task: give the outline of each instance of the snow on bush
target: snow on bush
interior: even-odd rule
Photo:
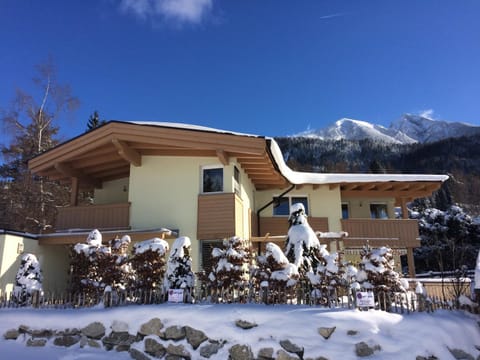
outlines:
[[[163,281],[165,273],[166,255],[169,249],[168,241],[158,238],[148,239],[137,243],[133,246],[131,259],[130,261],[135,277],[132,285],[133,289],[145,291],[163,288]]]
[[[249,271],[251,260],[250,242],[235,236],[228,239],[223,240],[222,248],[214,248],[212,251],[212,269],[208,277],[209,285],[214,288],[219,289],[223,289],[224,294],[229,294],[234,297],[236,292],[244,290],[248,287],[249,275]]]
[[[21,258],[21,262],[16,277],[15,285],[13,291],[13,298],[16,303],[23,306],[31,303],[31,298],[35,291],[36,292],[43,293],[42,284],[43,279],[39,263],[35,255],[26,252]]]
[[[188,295],[194,286],[194,275],[191,268],[192,266],[192,259],[190,255],[191,247],[191,242],[190,238],[185,236],[186,237],[180,237],[175,240],[172,246],[168,260],[165,281],[165,285],[166,289],[185,289]],[[187,301],[191,301],[191,298],[187,298]]]

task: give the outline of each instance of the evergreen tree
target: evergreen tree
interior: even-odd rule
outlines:
[[[106,123],[106,121],[105,120],[101,120],[99,114],[97,110],[95,110],[92,115],[91,114],[87,123],[87,132],[92,130]]]
[[[178,237],[172,245],[167,265],[166,278],[166,289],[184,289],[186,296],[186,300],[190,302],[192,300],[191,293],[194,286],[194,275],[191,268],[192,264],[192,260],[190,255],[191,247],[191,240],[187,237]]]
[[[4,208],[1,227],[37,233],[47,230],[52,226],[56,212],[55,207],[68,204],[68,188],[40,177],[33,177],[28,170],[28,161],[35,156],[49,149],[58,144],[56,137],[59,127],[54,123],[66,113],[75,109],[78,104],[78,100],[72,96],[68,86],[60,85],[56,79],[54,66],[51,60],[38,66],[38,77],[34,78],[33,82],[39,90],[38,94],[32,95],[18,89],[11,108],[3,110],[2,123],[7,130],[11,143],[1,145],[1,152],[4,162],[0,167],[0,182],[4,185],[0,187],[0,208]]]
[[[13,299],[17,304],[22,306],[29,305],[34,292],[39,292],[39,294],[43,292],[42,287],[43,276],[41,272],[40,265],[35,255],[28,253],[21,256],[21,263],[16,276],[15,286],[13,292]]]

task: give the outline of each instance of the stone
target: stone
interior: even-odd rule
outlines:
[[[69,347],[72,346],[80,341],[80,336],[73,336],[68,335],[64,336],[60,336],[55,338],[53,343],[57,346]]]
[[[244,329],[250,329],[254,327],[255,327],[259,326],[255,323],[243,320],[236,320],[235,323],[236,326],[241,328]]]
[[[148,354],[157,358],[161,358],[166,354],[166,350],[164,346],[162,344],[151,338],[147,338],[144,342],[145,352]]]
[[[150,358],[141,351],[137,349],[133,348],[130,348],[129,353],[132,359],[137,360],[150,360]]]
[[[23,334],[28,333],[29,333],[30,329],[29,326],[25,325],[20,325],[18,329],[19,333]]]
[[[155,335],[159,336],[161,335],[161,331],[159,331],[163,328],[163,324],[159,318],[153,318],[146,323],[142,324],[139,331],[138,331],[142,336]]]
[[[354,336],[358,334],[358,331],[354,330],[348,330],[347,333],[348,336]]]
[[[298,356],[295,356],[295,357],[286,352],[285,350],[281,349],[277,351],[277,355],[276,360],[297,360],[299,359]]]
[[[201,347],[199,351],[201,356],[205,358],[209,358],[215,354],[223,347],[223,343],[217,342],[211,342],[207,344],[206,344]]]
[[[37,338],[50,338],[52,337],[54,332],[52,330],[46,329],[36,329],[34,330],[29,330],[29,332],[28,332],[32,337]]]
[[[80,335],[81,333],[81,332],[78,328],[69,329],[68,328],[63,330],[57,331],[55,332],[55,336],[73,336]]]
[[[295,344],[294,344],[289,340],[281,340],[280,343],[281,347],[286,351],[290,353],[293,353],[297,355],[303,360],[304,348]]]
[[[328,340],[333,333],[335,331],[336,327],[321,327],[318,329],[318,333],[326,340]]]
[[[5,332],[4,337],[5,340],[16,340],[20,334],[20,332],[16,329],[10,329]]]
[[[128,324],[126,322],[117,320],[114,320],[112,323],[111,328],[112,332],[128,332],[129,328]]]
[[[252,352],[250,347],[247,345],[243,345],[237,344],[232,346],[229,350],[229,359],[232,360],[253,360],[254,358],[253,352]]]
[[[460,349],[452,349],[448,348],[449,351],[456,360],[475,360],[475,358],[471,355]]]
[[[257,358],[259,360],[274,360],[275,358],[273,357],[274,349],[272,348],[261,348],[258,353]]]
[[[204,332],[200,331],[188,326],[184,326],[185,330],[187,341],[193,348],[195,351],[204,341],[208,340],[208,338],[205,334]]]
[[[167,328],[166,328],[165,332],[163,332],[160,336],[162,339],[167,340],[179,341],[185,339],[186,335],[186,332],[184,327],[178,326],[171,326]]]
[[[166,350],[168,355],[167,354],[167,358],[172,356],[176,358],[181,359],[190,360],[191,358],[191,354],[185,349],[183,345],[178,345],[178,346],[171,344],[169,344]]]
[[[362,342],[355,344],[355,351],[357,356],[361,357],[365,357],[373,355],[375,351],[381,350],[381,347],[378,345],[371,347],[366,343],[365,342]]]
[[[428,357],[421,356],[417,356],[416,359],[417,360],[438,360],[438,358],[436,356],[432,355]]]
[[[111,332],[110,334],[102,339],[102,342],[104,346],[107,350],[110,350],[120,345],[122,349],[128,347],[136,340],[136,336],[132,335],[127,332]]]
[[[98,340],[105,336],[105,331],[106,331],[105,327],[102,323],[98,322],[93,322],[81,330],[82,334],[89,338]]]
[[[26,343],[26,346],[31,347],[42,347],[46,345],[47,339],[41,338],[42,339],[37,339],[29,338]]]

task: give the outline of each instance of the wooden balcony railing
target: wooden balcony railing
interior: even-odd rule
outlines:
[[[341,219],[342,230],[348,232],[348,237],[344,238],[345,247],[357,247],[365,245],[368,242],[372,247],[387,246],[396,248],[401,247],[416,247],[420,246],[418,227],[418,221],[409,219]]]
[[[260,234],[257,236],[264,236],[268,233],[272,236],[276,236],[287,235],[288,229],[288,221],[287,217],[279,217],[260,217]],[[328,218],[324,217],[308,217],[308,221],[313,230],[315,231],[328,232]]]
[[[130,203],[119,203],[117,204],[98,205],[76,206],[58,208],[58,212],[57,216],[55,229],[56,231],[70,229],[106,229],[129,228],[129,217]]]

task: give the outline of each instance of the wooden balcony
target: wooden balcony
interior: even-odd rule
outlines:
[[[392,248],[411,248],[420,246],[418,227],[418,221],[409,219],[341,219],[342,230],[348,232],[348,237],[344,238],[344,244],[346,248],[355,247],[363,247],[368,241],[369,245],[373,247],[388,246]]]
[[[58,231],[70,229],[112,229],[129,228],[129,217],[130,203],[117,203],[119,204],[98,205],[76,206],[58,208],[55,230]]]
[[[200,240],[208,240],[228,238],[234,235],[244,237],[249,234],[243,234],[243,204],[241,199],[234,193],[221,193],[219,194],[200,194],[198,197],[198,207],[197,238]]]

